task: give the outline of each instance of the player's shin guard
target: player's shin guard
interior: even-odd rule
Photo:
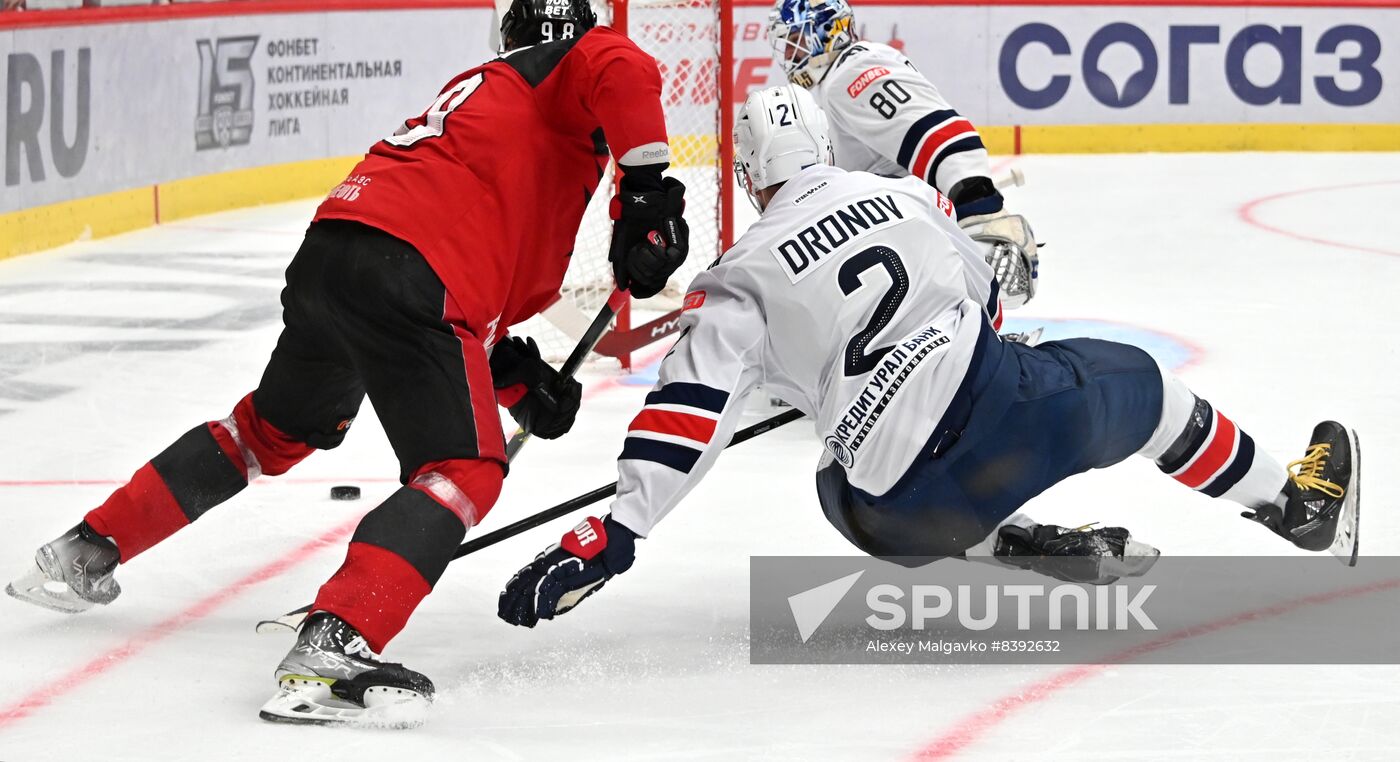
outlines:
[[[461,460],[432,464],[417,471],[413,480],[364,517],[352,538],[344,564],[321,588],[313,605],[313,611],[327,611],[339,617],[358,630],[372,649],[378,652],[402,630],[414,610],[440,578],[469,527],[485,515],[499,494],[504,473],[496,462],[479,460]]]
[[[1162,417],[1151,438],[1140,454],[1153,459],[1162,471],[1187,486],[1212,497],[1221,497],[1252,508],[1277,503],[1288,477],[1283,465],[1256,446],[1251,436],[1207,402],[1196,396],[1176,377],[1163,369],[1164,392]]]
[[[202,516],[207,511],[237,494],[261,473],[280,474],[308,455],[313,449],[289,438],[258,417],[253,409],[250,396],[243,399],[228,418],[194,427],[135,473],[130,482],[114,492],[102,505],[88,513],[84,520],[98,534],[114,540],[124,563]]]

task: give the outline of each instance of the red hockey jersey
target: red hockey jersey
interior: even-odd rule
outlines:
[[[421,252],[444,283],[470,330],[489,346],[509,327],[546,308],[561,286],[584,210],[606,168],[608,147],[623,166],[665,163],[669,158],[657,63],[621,33],[600,26],[576,38],[519,49],[453,78],[425,114],[408,120],[396,134],[378,143],[318,208],[315,218],[360,221],[409,242]]]

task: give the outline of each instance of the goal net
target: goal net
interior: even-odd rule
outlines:
[[[668,173],[686,184],[686,219],[691,231],[688,259],[661,293],[648,300],[634,300],[621,310],[613,328],[619,337],[639,325],[679,309],[689,281],[712,262],[727,242],[728,196],[732,193],[727,125],[732,74],[720,50],[732,0],[617,0],[599,10],[600,24],[609,19],[613,27],[627,34],[637,45],[657,60],[663,83],[662,99],[673,158]],[[617,176],[611,166],[586,212],[558,301],[543,313],[511,329],[512,333],[535,337],[546,359],[557,364],[565,360],[613,290],[613,278],[608,256],[612,225],[607,210]],[[631,367],[630,353],[613,351],[609,364]],[[640,334],[626,343],[643,340]]]

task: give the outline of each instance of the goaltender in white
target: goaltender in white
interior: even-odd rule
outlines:
[[[1036,524],[1015,512],[1028,500],[1066,477],[1142,454],[1186,486],[1245,505],[1247,516],[1308,551],[1332,549],[1347,562],[1355,562],[1358,455],[1355,434],[1333,421],[1317,424],[1306,456],[1285,469],[1232,422],[1133,345],[1072,338],[1033,347],[1000,339],[996,281],[980,246],[958,227],[952,203],[917,177],[897,179],[833,167],[826,117],[805,90],[790,85],[754,92],[742,106],[735,129],[736,169],[763,214],[738,242],[690,286],[681,337],[660,367],[658,383],[630,427],[619,460],[618,493],[608,517],[588,519],[518,573],[500,596],[499,616],[525,627],[569,609],[633,563],[636,538],[647,536],[712,466],[736,428],[745,395],[759,383],[812,418],[827,451],[817,476],[817,495],[830,522],[863,552],[912,565],[956,554],[1020,566],[1078,581],[1103,582],[1145,570],[1157,554],[1120,527],[1072,529]],[[1047,564],[1046,556],[1074,556],[1087,563]]]

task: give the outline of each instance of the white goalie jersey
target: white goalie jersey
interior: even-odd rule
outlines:
[[[954,110],[927,78],[917,70],[909,60],[891,46],[862,40],[846,50],[812,92],[830,120],[832,141],[837,167],[896,177],[912,175],[948,194],[957,183],[970,177],[990,176],[988,153],[973,124]]]
[[[979,247],[956,226],[951,203],[929,186],[911,178],[894,179],[821,165],[806,169],[782,186],[761,217],[726,254],[692,281],[682,321],[683,333],[660,367],[658,383],[631,424],[619,460],[619,488],[611,509],[613,518],[644,537],[708,471],[736,429],[746,394],[758,383],[813,418],[824,445],[846,469],[851,485],[877,496],[893,487],[928,440],[966,373],[982,323],[1001,321],[996,283]]]

